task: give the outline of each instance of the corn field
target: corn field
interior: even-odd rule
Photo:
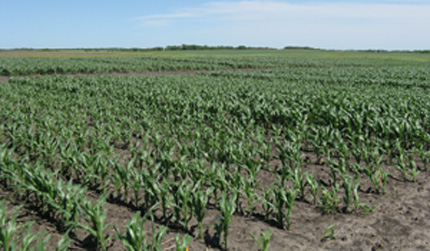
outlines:
[[[430,157],[430,67],[424,64],[390,63],[379,61],[330,59],[234,58],[120,58],[101,57],[97,58],[54,59],[0,58],[0,74],[10,76],[0,87],[0,250],[65,250],[69,249],[124,250],[200,250],[204,248],[228,250],[269,250],[270,242],[300,229],[298,215],[305,209],[323,217],[367,217],[378,210],[368,198],[384,199],[398,184],[415,185],[428,170]],[[247,220],[261,223],[261,232],[245,232],[247,245],[238,247],[231,236],[236,234],[238,222]],[[200,70],[189,74],[171,75],[60,75],[67,73],[94,73],[164,71]],[[24,210],[30,211],[35,220],[23,221],[17,220]],[[50,228],[35,228],[36,221],[44,221]]]

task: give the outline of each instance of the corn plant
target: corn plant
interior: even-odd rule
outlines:
[[[97,244],[97,249],[106,250],[106,245],[112,236],[106,238],[105,231],[110,226],[106,222],[107,213],[104,208],[106,201],[106,194],[98,199],[94,205],[90,201],[86,201],[82,208],[84,212],[84,220],[89,225],[85,225],[81,223],[78,223],[78,226],[88,232],[94,239]]]
[[[331,193],[325,186],[322,186],[322,195],[320,203],[321,203],[323,211],[328,214],[334,213],[338,211],[338,205],[340,201],[336,196],[339,190],[339,185],[332,185],[331,189]]]
[[[302,200],[304,200],[306,191],[306,188],[308,184],[308,181],[307,176],[309,175],[306,171],[304,174],[299,166],[292,171],[290,173],[290,178],[293,182],[296,190],[299,192],[298,197]]]
[[[115,198],[120,199],[122,198],[125,202],[129,202],[129,190],[131,186],[132,182],[129,181],[132,179],[131,174],[131,170],[133,163],[134,162],[130,161],[127,166],[119,165],[115,166],[113,170],[113,174],[110,175],[109,178],[110,179],[112,184],[114,184],[115,188]]]
[[[191,194],[192,199],[192,211],[197,220],[198,224],[198,229],[199,233],[198,236],[199,238],[203,238],[203,230],[202,223],[206,213],[206,206],[208,202],[209,197],[215,189],[212,187],[208,188],[206,191],[202,191],[200,187],[197,184],[196,186]]]
[[[221,233],[223,233],[223,237],[224,249],[228,251],[228,245],[229,227],[231,220],[231,218],[235,211],[236,210],[235,205],[236,200],[237,192],[233,192],[231,196],[229,197],[226,192],[223,192],[222,196],[219,202],[219,206],[221,211],[221,217],[219,221],[219,223],[217,223],[215,227],[219,240],[221,240]]]
[[[296,198],[297,194],[296,190],[294,188],[290,188],[287,190],[283,188],[280,184],[276,183],[275,185],[274,194],[276,209],[276,218],[278,225],[280,228],[284,228],[286,223],[287,230],[289,230],[291,225],[291,220],[290,220],[294,202]]]
[[[407,180],[408,180],[407,175],[408,168],[405,162],[405,161],[403,153],[396,158],[397,164],[395,166],[401,173],[404,179]]]
[[[282,144],[278,139],[275,139],[275,143],[277,147],[280,152],[279,157],[278,157],[282,163],[283,166],[288,166],[292,168],[300,167],[302,164],[302,159],[304,156],[300,149],[300,145],[299,144],[287,141]]]
[[[249,235],[257,242],[257,244],[261,251],[267,251],[269,248],[269,244],[272,234],[273,233],[269,230],[265,233],[260,233],[261,239],[262,237],[262,243],[259,238],[254,235],[250,232],[249,231]]]
[[[3,199],[1,202],[0,200],[0,245],[1,249],[7,251],[11,250],[11,247],[16,247],[18,240],[14,236],[21,232],[20,231],[22,227],[22,226],[18,225],[16,220],[18,216],[18,215],[17,211],[21,208],[18,207],[13,209],[13,210],[10,214],[13,216],[9,217],[6,214],[7,205]]]
[[[31,250],[30,245],[35,242],[37,246],[42,246],[44,247],[49,240],[50,236],[49,235],[42,240],[38,238],[45,234],[45,232],[40,232],[36,234],[32,234],[31,225],[35,222],[28,222],[26,225],[27,232],[23,233],[21,240],[21,243],[19,247],[18,246],[14,247],[15,244],[12,245],[12,250]]]
[[[249,178],[251,179],[244,179],[245,188],[244,193],[247,199],[248,205],[248,213],[249,215],[253,215],[253,211],[256,201],[255,196],[256,198],[255,187],[255,182],[253,178]],[[236,204],[238,204],[237,202]]]
[[[40,206],[42,211],[46,211],[52,214],[56,211],[54,209],[55,201],[57,198],[57,189],[56,189],[59,184],[55,180],[55,176],[60,170],[58,169],[54,172],[45,171],[42,166],[38,165],[34,169],[24,168],[23,170],[25,174],[25,179],[20,185],[24,189],[33,193],[35,197],[36,203]]]
[[[330,239],[334,240],[338,238],[337,237],[336,232],[335,234],[337,224],[335,223],[331,225],[330,225],[325,229],[323,238],[322,239],[323,242],[328,240]]]
[[[412,177],[412,181],[415,182],[416,182],[417,178],[417,175],[421,172],[418,169],[417,165],[413,157],[414,156],[409,156],[408,160],[410,168],[409,166],[408,171],[409,173]]]
[[[188,251],[188,247],[191,240],[191,236],[187,234],[181,239],[179,234],[178,233],[175,237],[176,247],[176,251]]]
[[[72,241],[69,237],[69,231],[67,231],[61,238],[57,244],[55,251],[65,251],[69,249],[68,247],[72,242]],[[40,248],[39,250],[41,250]]]
[[[141,185],[144,191],[144,196],[145,208],[150,208],[158,202],[158,194],[160,191],[160,184],[154,175],[149,174],[146,169],[145,169],[140,172],[140,174],[135,174],[142,178],[141,179]],[[137,193],[136,193],[135,194],[136,199],[138,195]],[[136,191],[139,189],[135,189]],[[137,169],[132,169],[135,170]],[[137,183],[138,181],[135,182]],[[136,184],[134,185],[137,186]]]
[[[353,192],[355,212],[357,212],[359,208],[362,208],[364,211],[366,216],[369,212],[370,212],[376,207],[372,206],[371,206],[365,203],[360,203],[359,194],[358,195],[358,190],[361,184],[360,183],[356,183],[353,189]]]
[[[423,149],[420,149],[418,153],[419,153],[420,157],[423,162],[423,167],[424,171],[427,171],[427,167],[430,162],[430,151],[427,151]]]
[[[188,224],[192,216],[191,212],[192,206],[192,195],[191,197],[193,184],[192,183],[187,185],[185,184],[189,183],[185,179],[179,186],[175,192],[173,196],[175,205],[174,204],[175,220],[186,230],[184,231],[188,231]]]
[[[133,198],[133,203],[136,208],[138,208],[142,205],[140,203],[142,200],[140,192],[142,189],[144,185],[143,182],[143,176],[139,170],[133,167],[127,170],[130,172],[130,180],[124,180],[124,182],[130,182],[134,197]]]
[[[167,231],[167,227],[161,226],[157,233],[153,220],[152,222],[152,238],[149,244],[146,240],[145,219],[149,213],[153,213],[151,209],[147,214],[142,217],[140,216],[140,212],[137,212],[127,223],[124,235],[117,226],[114,226],[115,230],[117,233],[116,238],[122,241],[126,249],[132,251],[155,250],[161,250],[161,243],[163,238]]]
[[[316,205],[317,201],[318,192],[319,184],[315,177],[313,175],[309,174],[306,177],[308,185],[309,183],[311,193],[313,198],[313,204]]]
[[[73,180],[71,180],[65,185],[64,185],[58,189],[58,203],[55,203],[57,211],[61,213],[61,220],[62,224],[61,227],[66,231],[68,226],[72,227],[78,222],[78,218],[81,213],[81,206],[85,198],[84,192],[86,191],[86,187],[82,187],[73,184]],[[57,184],[61,184],[61,179]]]
[[[233,174],[229,173],[227,173],[231,182],[232,188],[243,193],[247,198],[249,198],[246,193],[242,192],[245,188],[245,182],[247,182],[248,183],[248,190],[250,195],[251,195],[251,191],[255,190],[254,189],[253,185],[254,185],[256,184],[250,185],[249,183],[251,183],[253,179],[251,179],[245,180],[244,176],[240,173],[240,165],[234,172]],[[242,206],[240,202],[240,192],[236,199],[236,207],[238,212],[243,212],[243,210]]]
[[[158,197],[158,198],[162,211],[164,221],[166,221],[167,222],[170,217],[168,210],[174,207],[173,198],[172,194],[171,193],[172,187],[173,185],[171,181],[165,180],[165,182],[164,180],[159,188]]]
[[[347,213],[350,206],[353,193],[353,187],[352,180],[346,175],[342,175],[344,192],[345,192],[345,196],[343,198],[345,205],[344,212]]]
[[[265,220],[269,220],[270,216],[274,211],[276,209],[274,197],[274,191],[272,186],[267,189],[262,190],[263,196],[261,196],[257,195],[262,206],[263,210],[264,218]]]
[[[354,201],[355,210],[357,210],[360,205],[359,198],[358,190],[361,185],[360,183],[356,183],[353,189],[353,193]]]

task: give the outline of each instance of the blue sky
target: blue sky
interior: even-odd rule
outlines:
[[[137,1],[125,0],[119,1],[107,0],[103,1],[95,0],[56,1],[40,0],[0,0],[0,48],[67,48],[136,47],[144,48],[180,44],[265,46],[278,48],[295,45],[332,49],[430,49],[430,0],[413,0],[409,1],[395,0],[360,1],[346,0],[331,1],[305,0],[280,1],[282,0],[236,1],[217,0],[211,1],[180,0]]]

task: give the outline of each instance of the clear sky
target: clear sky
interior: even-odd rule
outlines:
[[[279,48],[286,46],[307,46],[330,49],[430,49],[430,0],[413,0],[409,1],[395,0],[358,1],[348,0],[327,1],[315,0],[293,0],[289,1],[275,0],[244,1],[222,0],[207,1],[185,0],[152,0],[146,1],[116,0],[76,0],[72,1],[58,0],[0,0],[0,48],[70,48],[135,47],[144,48],[179,44],[265,46]]]

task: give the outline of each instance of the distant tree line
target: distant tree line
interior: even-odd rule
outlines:
[[[55,48],[51,49],[45,48],[41,49],[27,48],[5,49],[0,49],[0,51],[48,51],[71,50],[78,50],[90,52],[91,51],[109,51],[132,52],[159,51],[170,51],[193,50],[277,50],[276,48],[266,47],[255,47],[242,45],[236,46],[210,46],[206,45],[186,44],[180,45],[171,45],[164,47],[140,48],[115,48],[117,47],[109,48]],[[356,50],[331,50],[316,48],[305,46],[286,46],[282,49],[287,50],[310,50],[333,51],[353,51],[358,52],[381,53],[388,53],[392,52],[401,53],[430,53],[430,50],[390,50],[378,49]]]
[[[260,50],[274,50],[274,48],[266,47],[248,47],[244,45],[240,45],[236,47],[232,46],[213,46],[203,45],[187,44],[184,44],[180,45],[171,45],[166,47],[165,49],[166,51],[183,50],[243,50],[247,49]]]

